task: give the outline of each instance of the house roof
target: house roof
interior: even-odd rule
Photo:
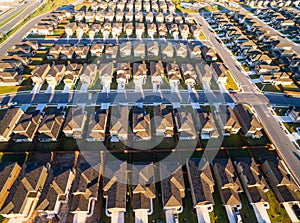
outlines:
[[[243,134],[245,134],[249,131],[254,131],[262,129],[262,126],[258,121],[254,115],[249,112],[243,104],[237,104],[234,108],[233,110],[241,125]]]
[[[37,210],[43,210],[54,211],[56,204],[59,200],[64,201],[62,200],[67,200],[67,188],[71,185],[68,185],[68,179],[73,172],[72,168],[68,167],[52,166],[50,171],[46,182],[37,205]]]
[[[214,204],[214,200],[213,200],[211,187],[215,186],[214,185],[214,180],[208,163],[202,165],[202,161],[199,159],[191,159],[187,161],[187,168],[191,187],[191,191],[193,199],[193,203],[195,207],[198,204]]]
[[[87,116],[86,111],[85,113],[82,106],[77,106],[75,107],[71,107],[66,118],[63,129],[65,131],[73,131],[76,129],[82,129],[82,125],[83,126]]]
[[[38,126],[42,118],[42,114],[37,110],[34,111],[27,114],[23,114],[20,118],[13,131],[15,135],[12,137],[15,139],[25,139],[23,138],[31,139],[33,138],[38,128]]]
[[[126,182],[126,177],[127,163],[125,162],[116,161],[114,162],[107,162],[105,165],[104,171],[104,176],[103,189],[106,194],[104,195],[107,200],[106,199],[107,205],[107,209],[126,209],[126,190],[127,186],[125,182]]]
[[[20,109],[22,108],[11,108],[7,109],[5,114],[0,121],[0,135],[4,135],[7,130],[8,129],[13,127],[16,123],[14,123],[14,121],[16,122],[20,118],[23,113],[24,112]]]
[[[160,175],[163,180],[161,180],[162,200],[164,208],[177,208],[181,206],[182,206],[182,199],[184,196],[184,192],[185,188],[182,171],[181,167],[179,166],[175,163],[162,163],[161,161],[160,166]]]
[[[129,111],[127,106],[118,106],[116,107],[112,107],[110,123],[110,132],[117,132],[117,134],[127,134],[128,132],[128,123]]]
[[[42,189],[44,185],[44,181],[39,179],[47,176],[47,170],[45,164],[46,163],[27,162],[23,164],[23,165],[20,173],[11,190],[9,195],[4,204],[0,212],[2,214],[22,214],[22,207],[24,202],[28,196],[36,197],[34,193],[37,193],[40,188]]]

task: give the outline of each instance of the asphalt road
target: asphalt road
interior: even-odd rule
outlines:
[[[207,93],[201,92],[190,93],[186,91],[181,91],[177,93],[168,91],[158,92],[157,93],[148,91],[142,92],[117,92],[103,93],[99,92],[89,93],[79,93],[81,92],[67,93],[58,92],[52,93],[44,93],[32,94],[30,93],[18,94],[10,96],[4,96],[0,97],[0,104],[4,105],[10,102],[16,102],[19,104],[69,104],[80,104],[101,105],[101,103],[163,103],[180,103],[184,104],[197,103],[225,103],[223,102],[234,103],[229,94],[225,93],[215,92],[211,92]]]
[[[18,13],[19,11],[25,9],[21,13],[11,20],[2,26],[0,28],[0,34],[4,35],[10,31],[14,26],[20,22],[25,18],[31,14],[37,8],[39,4],[41,4],[38,0],[34,0],[32,1],[28,1],[27,4],[23,5],[24,4],[20,4],[17,6],[17,10],[14,10],[14,14]],[[14,15],[8,14],[10,15],[5,16],[5,19],[9,18]]]
[[[279,125],[272,114],[267,105],[269,99],[275,99],[275,96],[267,97],[258,92],[256,88],[242,71],[238,64],[236,62],[233,56],[226,47],[221,43],[216,40],[214,33],[209,30],[210,28],[207,22],[198,14],[194,14],[195,18],[202,26],[205,35],[209,37],[208,43],[212,45],[216,50],[237,81],[240,87],[244,93],[249,94],[246,97],[242,94],[235,97],[236,102],[240,102],[242,100],[252,106],[257,115],[264,127],[265,132],[267,133],[270,139],[275,146],[280,157],[284,160],[293,176],[294,176],[297,182],[300,183],[300,168],[298,168],[299,163],[299,159],[296,155],[300,153],[293,143],[290,141],[288,137]],[[273,104],[282,103],[287,100],[283,100],[283,102],[279,101]]]
[[[3,56],[9,49],[13,47],[16,42],[21,42],[28,32],[30,32],[32,27],[37,24],[40,20],[41,19],[46,17],[49,13],[45,13],[45,14],[39,16],[29,21],[25,24],[19,29],[11,36],[4,42],[0,45],[0,56]],[[82,3],[82,0],[78,0],[73,3],[74,6]]]

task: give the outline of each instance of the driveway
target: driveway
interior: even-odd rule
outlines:
[[[135,214],[135,223],[148,223],[148,214],[147,210],[138,210],[134,212]]]
[[[267,207],[262,204],[259,203],[255,204],[256,203],[252,204],[253,208],[256,218],[259,223],[271,223],[271,221],[268,214],[267,209]]]
[[[124,212],[113,212],[111,215],[111,223],[122,223],[126,222],[124,220]]]
[[[204,206],[198,207],[197,206],[196,210],[197,215],[198,223],[209,223],[211,222],[210,219],[208,208],[209,207],[202,205]],[[212,208],[211,210],[213,210]]]

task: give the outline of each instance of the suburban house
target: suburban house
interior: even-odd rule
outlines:
[[[159,55],[159,46],[157,41],[150,41],[152,42],[148,42],[147,45],[147,49],[148,57],[158,57]]]
[[[169,42],[166,44],[162,44],[161,47],[161,53],[164,59],[165,58],[172,58],[174,55],[174,49],[171,43]]]
[[[76,46],[73,46],[69,44],[66,44],[62,45],[62,47],[60,53],[60,59],[72,59],[76,49]]]
[[[135,42],[134,41],[133,46],[134,57],[143,58],[145,58],[146,54],[146,49],[145,44],[139,42]]]
[[[94,39],[95,35],[99,33],[101,28],[100,24],[94,24],[92,25],[91,25],[89,30],[88,33],[90,39],[92,40]]]
[[[100,57],[102,54],[104,49],[104,45],[100,43],[95,43],[97,42],[93,43],[90,49],[91,55],[91,56],[95,56]]]
[[[13,141],[18,142],[32,142],[37,131],[40,123],[42,119],[42,115],[39,110],[35,110],[25,114],[27,113],[23,113],[13,130],[14,135],[12,136]]]
[[[114,45],[110,44],[106,46],[105,52],[106,58],[111,59],[115,59],[117,57],[118,53],[118,47],[119,49],[118,45]]]
[[[197,135],[195,130],[195,126],[192,113],[190,110],[193,108],[181,107],[183,108],[174,108],[173,112],[174,112],[175,123],[179,134],[178,135],[179,140],[193,140],[197,138]]]
[[[4,115],[0,121],[0,142],[7,142],[9,141],[14,128],[21,117],[24,113],[21,108],[10,108],[8,109],[7,109]]]
[[[300,111],[294,107],[290,108],[289,109],[287,112],[288,115],[291,120],[295,123],[300,123]]]
[[[153,23],[153,21],[154,17],[152,12],[148,12],[148,14],[146,14],[145,19],[146,22],[149,23]],[[150,9],[150,5],[149,3],[149,7]]]
[[[123,28],[122,23],[114,23],[112,29],[112,36],[115,38],[117,38],[121,35],[122,31]]]
[[[133,63],[133,81],[135,85],[135,89],[138,90],[136,89],[142,90],[142,85],[146,83],[146,79],[148,70],[146,64],[144,63]]]
[[[39,127],[38,131],[39,135],[38,136],[38,140],[41,142],[48,142],[57,141],[64,119],[64,113],[62,108],[53,108],[46,114],[45,115]]]
[[[87,118],[87,113],[82,106],[77,106],[75,107],[70,107],[70,109],[68,113],[64,124],[63,131],[66,137],[72,137],[76,139],[83,138],[83,133],[85,125]]]
[[[47,59],[58,59],[60,55],[62,49],[62,45],[60,44],[56,44],[52,47],[51,47],[47,55]]]
[[[167,63],[166,67],[167,75],[171,87],[171,91],[175,91],[178,90],[178,86],[180,83],[181,76],[181,72],[179,67],[178,64],[172,63]]]
[[[297,217],[292,208],[293,205],[300,207],[300,201],[299,197],[295,193],[298,188],[286,168],[284,163],[276,157],[265,157],[261,166],[264,174],[270,185],[277,199],[280,203],[286,209],[289,216],[293,222],[299,221],[297,220]]]
[[[259,138],[263,136],[263,135],[261,131],[262,130],[262,126],[255,116],[249,112],[245,105],[241,104],[236,104],[233,110],[241,126],[241,130],[245,137]]]
[[[190,88],[192,88],[196,83],[197,76],[193,66],[192,64],[182,64],[181,67],[181,69],[183,77],[184,80],[186,85]]]
[[[133,24],[131,23],[125,23],[123,29],[123,30],[126,34],[128,38],[130,36],[133,34]]]
[[[19,222],[25,222],[31,217],[39,199],[42,190],[46,181],[48,173],[49,164],[33,162],[25,162],[23,165],[18,177],[11,189],[9,194],[0,211],[0,214],[6,218],[13,219]]]
[[[201,48],[200,47],[196,45],[196,47],[195,45],[190,53],[191,55],[191,58],[201,58],[202,56]]]
[[[163,210],[165,211],[166,219],[174,219],[174,215],[181,212],[183,208],[183,204],[182,200],[185,196],[185,186],[184,182],[183,173],[181,167],[178,163],[165,162],[160,162],[159,168],[161,180],[161,188],[162,196]]]
[[[110,129],[111,141],[113,142],[117,142],[120,140],[127,140],[128,136],[128,128],[129,110],[127,106],[113,106],[111,109],[110,125]]]
[[[195,69],[197,73],[200,78],[200,81],[206,84],[210,84],[212,78],[213,72],[212,68],[206,63],[197,63]]]
[[[69,87],[70,90],[71,88],[71,87],[75,85],[81,74],[83,66],[81,65],[83,64],[73,63],[72,63],[67,65],[65,73],[65,76],[63,80],[65,85]]]
[[[87,11],[85,15],[85,22],[88,23],[93,23],[95,20],[95,13],[91,11]]]
[[[218,59],[217,53],[215,49],[211,47],[204,45],[206,46],[203,46],[201,50],[202,50],[202,55],[204,59],[208,62],[210,62],[217,61]]]
[[[241,217],[239,211],[242,207],[242,203],[239,197],[239,193],[243,192],[242,186],[234,169],[233,164],[231,160],[227,158],[221,159],[214,159],[212,166],[212,168],[216,181],[218,189],[220,193],[222,203],[226,209],[227,215],[231,223],[232,222],[237,222]]]
[[[24,68],[23,67],[22,63],[19,61],[16,61],[12,62],[0,62],[0,86],[16,86],[21,84],[23,80],[23,76],[22,73]]]
[[[87,142],[88,141],[104,141],[105,139],[106,128],[107,124],[108,116],[108,110],[106,109],[101,109],[92,114],[91,113],[88,124],[88,129],[86,137]]]
[[[233,111],[233,109],[229,106],[224,105],[220,105],[217,114],[222,123],[223,131],[223,135],[225,136],[229,136],[232,134],[236,134],[240,131],[241,127],[237,117]]]
[[[135,218],[137,222],[141,220],[148,222],[148,215],[152,215],[154,207],[153,205],[153,201],[156,197],[155,180],[155,176],[154,167],[153,163],[134,163],[132,171],[132,176],[130,186],[131,184],[132,196],[132,209],[135,214]]]
[[[136,141],[145,140],[151,140],[151,132],[150,115],[144,108],[136,107],[133,108],[132,121],[133,125],[132,130],[134,135],[133,139]]]
[[[236,168],[237,172],[239,176],[245,192],[250,203],[253,206],[254,210],[259,210],[257,217],[258,221],[260,221],[259,219],[263,218],[264,222],[272,223],[266,210],[270,208],[269,204],[268,199],[265,193],[269,190],[266,182],[253,158],[238,158],[234,161]],[[265,212],[263,214],[260,212]],[[257,213],[257,211],[254,212]]]
[[[65,65],[57,64],[53,64],[50,69],[45,78],[49,86],[55,86],[59,84],[62,80],[65,74],[65,69],[66,69]]]
[[[94,212],[95,204],[98,199],[99,188],[100,174],[100,163],[93,162],[91,163],[82,158],[78,164],[77,163],[76,176],[72,188],[72,193],[71,200],[70,211],[73,215],[73,222],[84,222],[86,218],[90,217],[90,214]]]
[[[125,84],[128,84],[129,81],[131,76],[131,68],[129,63],[118,63],[117,66],[117,73],[116,80],[118,84],[118,90],[123,89],[125,88]]]
[[[55,216],[59,216],[60,209],[63,204],[68,202],[68,198],[75,175],[74,171],[71,167],[51,166],[51,167],[48,173],[48,177],[46,181],[39,200],[37,206],[36,210],[40,213],[47,214],[47,218],[54,218]]]
[[[100,82],[103,86],[103,89],[107,89],[109,90],[112,82],[113,74],[113,62],[108,62],[110,63],[101,63],[99,69],[98,68]]]
[[[196,158],[187,160],[186,166],[188,175],[189,183],[191,189],[191,193],[193,202],[193,206],[196,210],[198,222],[207,222],[207,219],[209,219],[209,212],[213,211],[214,199],[213,200],[214,185],[215,185],[211,170],[208,162],[201,159],[194,159]]]
[[[164,75],[165,73],[163,63],[161,61],[155,62],[151,61],[150,63],[150,67],[151,81],[153,85],[153,91],[157,91],[155,90],[160,89],[160,86],[163,82]]]
[[[87,56],[89,52],[89,48],[90,50],[89,46],[86,46],[82,44],[80,44],[76,47],[75,52],[75,58],[78,59],[87,59]]]
[[[119,48],[120,54],[120,56],[123,57],[131,56],[132,54],[132,45],[130,41],[123,43],[120,45],[120,50]]]
[[[151,24],[147,24],[147,32],[150,38],[153,39],[154,38],[156,33],[157,33],[157,28],[156,24],[152,23]]]
[[[143,35],[145,31],[145,25],[142,23],[136,23],[135,27],[136,35],[138,39],[142,39]]]
[[[293,81],[289,74],[285,72],[276,72],[272,73],[264,74],[260,75],[259,79],[264,83],[270,83],[274,85],[292,85],[293,83]]]
[[[219,132],[216,126],[215,120],[212,113],[209,113],[207,112],[203,109],[196,109],[198,121],[197,119],[198,125],[197,131],[198,129],[199,131],[199,133],[202,139],[218,138],[219,136]]]
[[[223,63],[219,63],[213,62],[212,64],[211,62],[212,71],[213,69],[213,74],[215,77],[215,78],[217,81],[225,86],[227,82],[228,77],[227,74],[228,70],[224,64]]]
[[[278,66],[265,64],[259,64],[255,66],[254,71],[259,75],[270,74],[274,74],[272,73],[277,72],[281,69]]]
[[[104,169],[103,191],[103,196],[105,199],[105,214],[109,217],[111,217],[111,222],[125,222],[124,218],[124,214],[126,211],[126,201],[127,183],[126,179],[127,163],[119,161],[111,161],[106,163]]]
[[[165,38],[166,34],[167,36],[168,31],[167,24],[163,23],[161,24],[156,25],[158,26],[158,31],[159,35],[161,38]]]
[[[21,168],[17,162],[1,162],[0,165],[0,173],[1,177],[0,186],[0,209],[1,211],[2,207],[6,200],[9,194],[11,189],[17,178],[21,170]]]
[[[96,76],[97,66],[96,64],[84,64],[82,70],[80,77],[80,81],[83,85],[85,83],[90,85],[91,84],[94,82]]]
[[[155,106],[154,109],[154,125],[156,130],[156,134],[157,136],[168,137],[172,137],[174,134],[174,124],[172,110],[171,108],[166,106],[165,104],[160,104],[162,105]]]
[[[67,38],[69,37],[73,37],[72,36],[75,32],[77,28],[77,24],[75,23],[67,23],[69,24],[65,25],[65,32],[67,36]]]
[[[179,44],[174,44],[174,47],[176,52],[176,56],[179,57],[183,58],[187,58],[188,54],[188,51],[187,46],[181,43]]]

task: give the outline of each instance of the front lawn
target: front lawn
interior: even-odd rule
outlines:
[[[266,193],[266,194],[268,198],[270,207],[267,211],[270,217],[271,222],[275,222],[277,223],[282,222],[287,223],[291,223],[291,221],[287,214],[286,210],[282,207],[276,198],[274,192],[271,190]]]

